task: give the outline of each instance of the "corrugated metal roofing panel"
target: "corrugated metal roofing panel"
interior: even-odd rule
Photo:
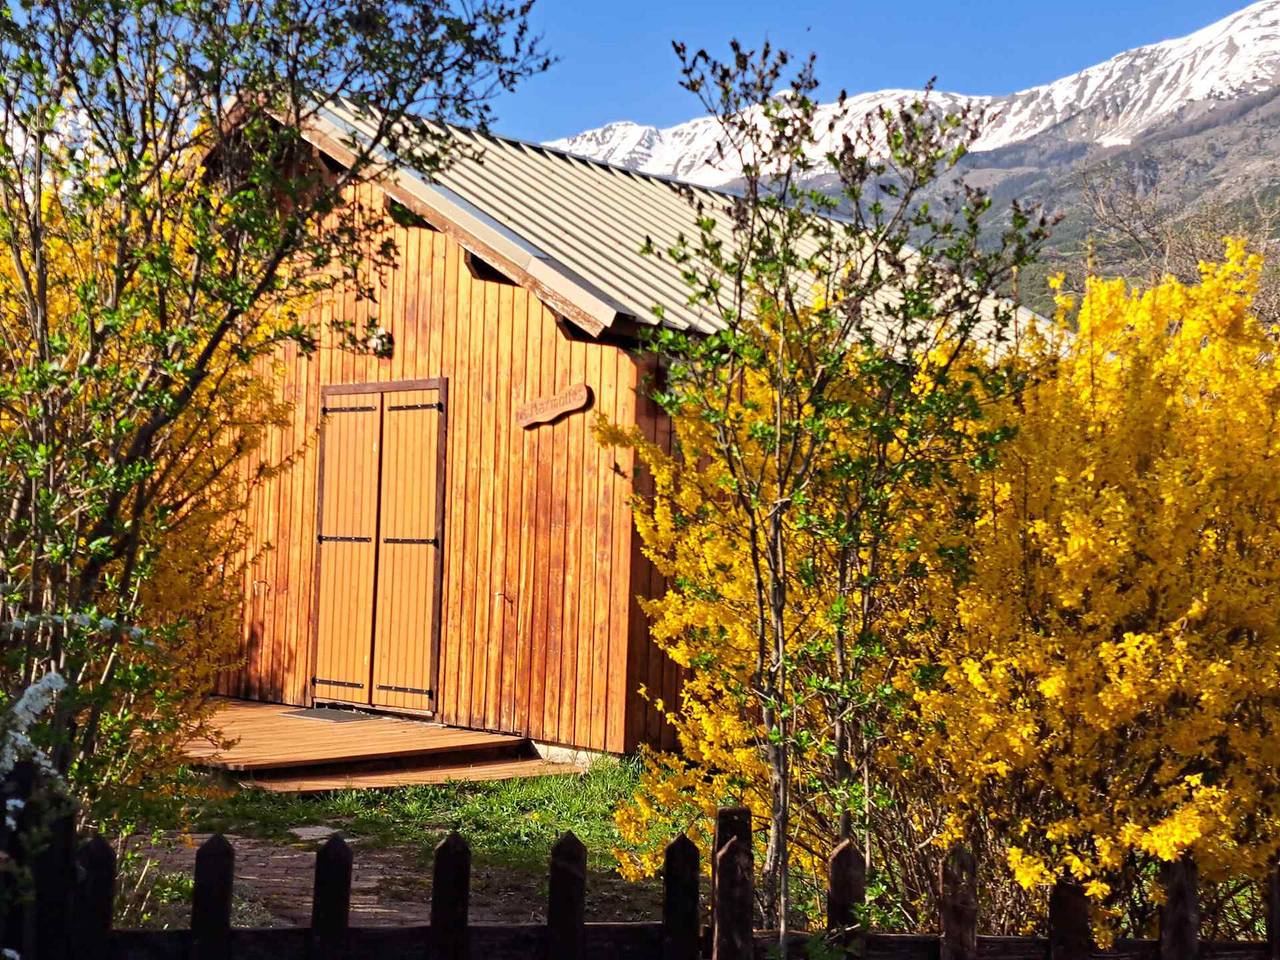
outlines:
[[[662,306],[665,324],[707,332],[720,325],[712,308],[690,303],[690,290],[673,262],[641,251],[650,238],[656,250],[665,251],[676,244],[680,234],[697,238],[696,214],[684,186],[666,178],[643,175],[531,144],[482,135],[470,130],[452,129],[450,133],[479,156],[459,156],[447,169],[427,178],[400,166],[397,179],[428,205],[447,215],[467,214],[461,226],[500,250],[518,244],[522,261],[540,261],[558,268],[560,276],[580,279],[625,317],[643,324],[657,324],[653,307]],[[357,111],[333,104],[324,113],[335,128],[330,135],[340,139],[369,134],[369,125]],[[724,224],[732,195],[698,187],[688,188]]]
[[[613,170],[525,145],[496,140],[489,144],[480,163],[456,163],[438,178],[472,194],[507,221],[533,236],[559,259],[572,264],[630,307],[629,314],[644,322],[654,322],[652,307],[660,303],[667,308],[669,319],[681,325],[707,330],[715,319],[705,310],[688,305],[689,292],[674,265],[641,252],[647,237],[652,236],[659,249],[672,245],[682,228],[692,232],[694,213],[673,185],[620,176]]]

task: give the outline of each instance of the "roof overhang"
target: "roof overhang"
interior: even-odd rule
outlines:
[[[613,328],[629,328],[636,318],[625,308],[587,281],[447,188],[431,182],[389,156],[384,156],[375,184],[398,203],[537,296],[551,309],[595,338]],[[351,167],[357,160],[354,148],[367,133],[339,120],[331,111],[323,110],[314,114],[300,130],[304,139],[339,164]]]

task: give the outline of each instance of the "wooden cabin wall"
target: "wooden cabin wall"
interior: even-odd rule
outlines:
[[[631,679],[632,695],[628,705],[624,751],[629,752],[642,743],[673,749],[677,747],[675,728],[664,720],[658,706],[659,700],[668,710],[676,706],[682,678],[678,665],[651,641],[647,617],[640,605],[641,597],[658,597],[665,588],[665,580],[644,554],[639,533],[633,533],[630,564],[632,583],[629,595],[630,604],[627,672]],[[638,371],[635,423],[646,437],[668,452],[672,447],[672,423],[651,397],[652,391],[645,386],[654,378],[654,366],[644,362]],[[633,474],[634,490],[641,495],[652,494],[652,479],[642,465]]]
[[[226,693],[294,705],[310,703],[318,426],[321,385],[444,377],[448,379],[443,610],[436,719],[455,725],[523,734],[544,741],[617,752],[660,736],[656,716],[635,694],[640,682],[674,699],[654,678],[675,675],[651,647],[633,592],[652,578],[632,573],[639,554],[630,509],[632,454],[600,448],[589,432],[598,413],[620,423],[646,422],[648,433],[657,429],[652,410],[637,410],[641,377],[636,360],[621,348],[569,337],[539,299],[514,284],[474,278],[455,239],[428,227],[393,227],[401,265],[382,280],[377,304],[357,302],[351,294],[329,294],[310,307],[311,320],[321,329],[321,348],[308,359],[290,345],[272,364],[284,398],[292,404],[292,421],[271,434],[245,469],[252,486],[246,519],[253,533],[245,577],[244,666],[226,679]],[[595,394],[592,408],[531,429],[518,426],[514,412],[522,403],[560,391],[585,382]],[[388,359],[343,350],[330,324],[338,317],[362,324],[370,315],[391,332],[396,346]],[[362,201],[381,202],[373,188],[362,188]]]

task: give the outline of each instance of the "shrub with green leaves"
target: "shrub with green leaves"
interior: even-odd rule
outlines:
[[[269,376],[278,351],[309,351],[316,340],[301,308],[321,288],[348,282],[367,295],[369,265],[357,262],[358,238],[378,228],[384,213],[340,202],[394,155],[428,172],[450,162],[452,148],[444,135],[407,137],[405,116],[485,125],[492,95],[546,65],[520,0],[269,0],[263,3],[166,0],[12,0],[0,17],[0,331],[0,708],[51,668],[68,681],[50,715],[31,732],[89,809],[114,809],[172,766],[181,745],[197,728],[214,675],[233,658],[243,534],[233,521],[245,493],[244,459],[273,417]],[[369,132],[345,168],[324,162],[300,135],[310,119],[338,99],[368,117]]]

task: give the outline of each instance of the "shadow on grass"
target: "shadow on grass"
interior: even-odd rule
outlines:
[[[466,837],[473,850],[472,911],[474,920],[490,922],[537,922],[544,918],[549,850],[565,831],[572,830],[589,850],[588,918],[594,920],[656,920],[662,892],[659,882],[627,883],[616,873],[614,851],[620,844],[612,814],[635,791],[638,769],[632,762],[599,760],[583,775],[288,796],[250,788],[192,801],[159,817],[149,825],[167,839],[140,842],[137,853],[167,875],[188,870],[194,857],[194,842],[183,839],[189,830],[195,840],[214,831],[230,835],[237,849],[237,895],[257,916],[255,925],[302,924],[308,921],[311,857],[322,831],[299,838],[294,829],[317,826],[339,831],[355,848],[356,868],[352,923],[425,923],[429,902],[432,848],[452,829]]]
[[[634,793],[639,769],[630,761],[600,759],[585,774],[483,782],[416,786],[377,790],[350,790],[292,797],[255,789],[242,790],[207,801],[187,811],[190,828],[197,832],[221,832],[296,842],[289,830],[302,826],[329,826],[340,830],[346,836],[359,838],[363,847],[422,846],[429,861],[430,848],[451,830],[456,830],[468,840],[475,855],[516,865],[545,866],[548,851],[564,832],[572,830],[588,849],[590,866],[608,870],[615,862],[613,851],[621,844],[613,819],[614,810]]]

